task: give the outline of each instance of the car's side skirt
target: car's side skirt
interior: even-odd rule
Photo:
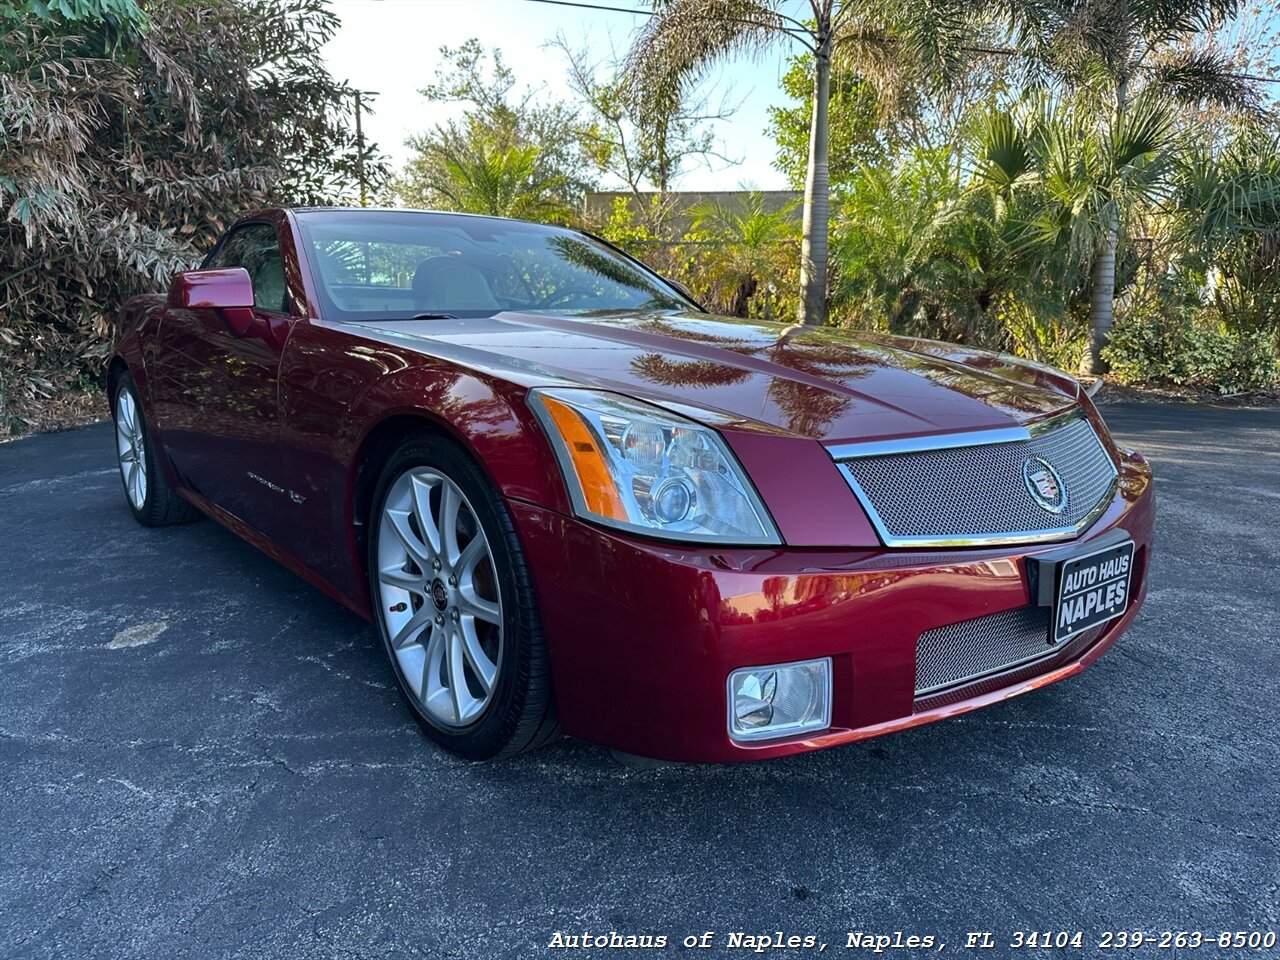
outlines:
[[[208,516],[289,570],[366,620],[371,620],[371,612],[363,600],[348,596],[294,555],[283,549],[232,514],[187,488],[179,488],[177,493]]]

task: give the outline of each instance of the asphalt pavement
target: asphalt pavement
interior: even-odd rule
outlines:
[[[1146,611],[1114,649],[1080,677],[968,716],[832,751],[752,765],[629,769],[599,747],[570,740],[510,761],[475,766],[443,754],[423,738],[400,701],[372,628],[212,522],[150,531],[135,524],[122,498],[108,425],[0,444],[0,958],[322,958],[555,956],[554,935],[666,935],[666,951],[568,951],[581,956],[684,955],[683,937],[715,931],[711,956],[724,952],[730,933],[814,935],[830,955],[870,954],[847,949],[849,932],[932,936],[958,954],[969,931],[991,931],[1000,956],[1017,931],[1083,931],[1086,955],[1105,931],[1280,931],[1280,736],[1276,725],[1280,634],[1280,410],[1114,404],[1103,409],[1114,433],[1154,461],[1160,520]],[[1206,951],[1213,956],[1277,956],[1275,951]],[[1124,956],[1204,956],[1151,949]],[[880,955],[917,956],[924,952],[890,948]]]

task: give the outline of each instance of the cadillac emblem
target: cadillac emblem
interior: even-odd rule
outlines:
[[[1061,513],[1067,506],[1067,494],[1065,486],[1055,469],[1045,459],[1038,457],[1030,457],[1023,464],[1024,482],[1032,498],[1042,509],[1055,514]]]
[[[441,580],[437,578],[432,581],[430,588],[430,596],[437,610],[442,612],[447,609],[449,598],[448,592]]]

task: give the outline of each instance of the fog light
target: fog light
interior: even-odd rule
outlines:
[[[733,740],[750,741],[792,736],[829,727],[831,708],[831,659],[823,659],[734,670],[728,680],[729,732]]]

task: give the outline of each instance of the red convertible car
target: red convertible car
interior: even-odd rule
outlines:
[[[1009,357],[947,344],[709,316],[682,289],[586,233],[522,222],[453,214],[355,209],[270,209],[246,217],[227,232],[199,269],[177,275],[167,296],[139,297],[125,306],[108,373],[124,492],[138,521],[153,526],[209,515],[375,624],[406,702],[431,739],[465,758],[484,759],[516,753],[566,733],[634,755],[677,761],[748,761],[837,745],[959,714],[1074,675],[1100,656],[1133,619],[1144,597],[1154,514],[1151,471],[1142,457],[1115,444],[1090,400],[1068,375]]]

